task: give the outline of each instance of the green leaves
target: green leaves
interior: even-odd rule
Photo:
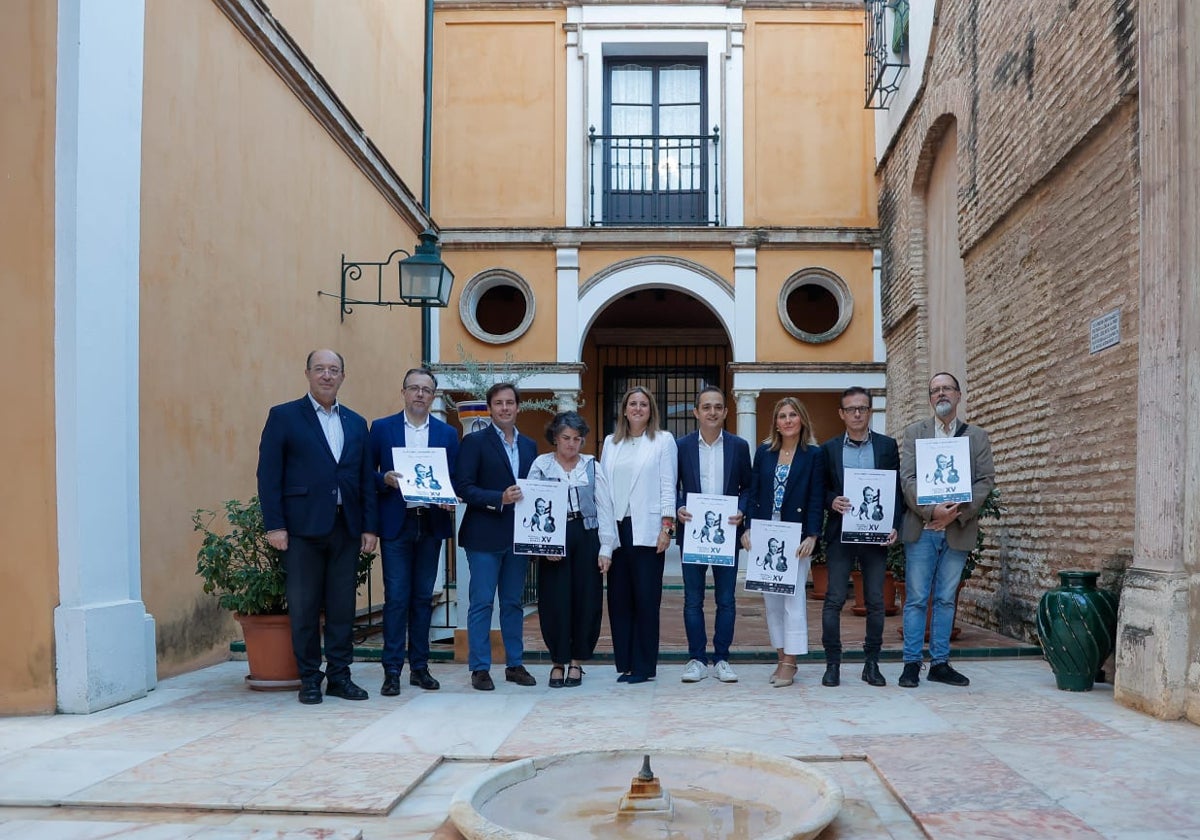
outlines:
[[[286,595],[286,574],[281,553],[270,545],[267,539],[259,499],[255,497],[248,502],[230,500],[225,502],[223,511],[199,509],[192,514],[194,530],[204,535],[197,556],[196,574],[202,578],[204,592],[217,596],[222,607],[244,615],[283,614],[287,612]],[[222,518],[219,531],[215,529]]]

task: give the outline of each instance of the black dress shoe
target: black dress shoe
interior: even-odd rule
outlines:
[[[903,669],[902,674],[898,681],[899,687],[914,688],[918,686],[920,681],[919,675],[923,664],[919,662],[905,662]]]
[[[828,687],[835,687],[840,685],[840,665],[835,663],[829,663],[826,667],[824,674],[821,681],[822,685]]]
[[[628,683],[632,675],[628,673],[623,673],[618,676],[616,681],[619,683]]]
[[[505,680],[523,686],[536,686],[536,680],[526,669],[522,664],[518,666],[506,667],[505,672]]]
[[[877,662],[872,660],[867,660],[864,664],[862,675],[862,680],[873,686],[886,686],[887,682],[885,678],[880,671]]]
[[[495,687],[489,672],[485,669],[471,672],[471,684],[474,689],[484,691],[492,691]]]
[[[567,675],[564,681],[564,687],[579,687],[582,683],[582,677],[586,672],[579,666],[568,666]]]
[[[324,677],[320,676],[315,678],[303,680],[298,693],[298,701],[303,704],[310,705],[319,704],[323,702],[323,696],[321,686]]]
[[[959,687],[968,686],[970,682],[968,678],[951,667],[948,662],[942,662],[931,666],[928,673],[927,679],[931,681],[939,682]]]
[[[441,687],[439,681],[432,676],[428,668],[421,668],[419,669],[413,669],[410,673],[410,685],[417,686],[424,690],[437,690]]]
[[[385,677],[380,692],[384,696],[397,696],[401,693],[400,682],[400,672],[386,672]]]
[[[647,682],[653,678],[645,675],[630,674],[625,681],[629,684],[639,684]]]
[[[565,670],[564,666],[558,665],[554,665],[551,670],[548,685],[551,688],[561,688],[565,686]]]
[[[348,678],[335,682],[329,682],[326,689],[326,695],[338,697],[349,700],[365,700],[369,698],[368,692],[358,686],[350,679]]]

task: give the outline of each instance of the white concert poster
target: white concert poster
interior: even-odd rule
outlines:
[[[729,524],[728,519],[738,513],[738,498],[733,496],[687,493],[685,506],[692,517],[691,522],[679,524],[683,530],[682,563],[707,564],[732,567],[736,564],[737,528]]]
[[[516,482],[522,491],[523,498],[515,504],[513,547],[514,553],[556,557],[565,557],[566,518],[568,511],[568,486],[567,482],[520,479]]]
[[[750,524],[751,547],[747,557],[745,590],[790,595],[796,594],[798,587],[802,589],[807,578],[810,556],[800,560],[796,555],[803,539],[803,527],[801,523],[754,519]]]
[[[450,479],[445,449],[438,447],[424,448],[392,447],[393,470],[400,475],[400,491],[406,501],[433,504],[457,504],[457,499]]]
[[[972,498],[972,481],[969,437],[916,439],[915,447],[917,503],[921,505],[938,504],[944,502],[970,502]]]
[[[844,473],[843,494],[850,500],[851,509],[843,515],[841,539],[842,543],[884,544],[891,532],[896,502],[896,470],[846,469]]]

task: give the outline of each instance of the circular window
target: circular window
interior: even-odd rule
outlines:
[[[469,332],[477,339],[492,344],[500,344],[513,341],[525,333],[531,325],[535,314],[535,307],[532,289],[520,275],[507,270],[493,268],[477,274],[466,283],[460,298],[460,317]]]
[[[837,274],[819,268],[806,268],[792,275],[781,288],[778,304],[780,320],[791,335],[807,343],[823,343],[833,340],[845,330],[852,317],[853,301],[849,288]]]

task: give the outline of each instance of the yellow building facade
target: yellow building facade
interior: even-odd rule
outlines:
[[[304,393],[303,360],[309,349],[332,345],[347,357],[346,404],[372,419],[399,410],[399,377],[422,359],[422,321],[416,310],[355,305],[339,312],[339,261],[380,260],[433,228],[456,279],[449,307],[431,312],[430,357],[448,391],[462,395],[458,348],[478,359],[543,365],[526,387],[584,412],[598,441],[612,424],[614,400],[634,381],[652,385],[673,432],[689,432],[691,398],[702,382],[717,382],[731,397],[730,427],[752,441],[766,435],[773,401],[792,393],[808,402],[821,438],[837,431],[836,394],[852,384],[872,388],[882,406],[885,367],[879,317],[871,116],[861,108],[862,11],[855,2],[620,4],[575,2],[220,0],[174,3],[13,0],[0,36],[0,154],[8,186],[0,198],[4,350],[27,371],[4,448],[12,477],[1,496],[0,627],[10,641],[1,654],[0,712],[91,711],[143,695],[158,678],[224,656],[237,630],[196,579],[191,510],[253,495],[258,436],[268,407]],[[536,438],[545,417],[533,414],[521,424]]]

